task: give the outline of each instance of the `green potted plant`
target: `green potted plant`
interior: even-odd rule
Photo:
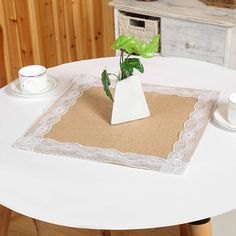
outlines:
[[[150,43],[145,43],[136,39],[132,36],[121,35],[117,40],[113,43],[112,48],[120,51],[119,69],[120,69],[118,74],[109,73],[105,68],[101,75],[101,79],[105,93],[110,99],[113,103],[112,115],[111,124],[116,124],[138,119],[144,118],[150,116],[150,113],[146,101],[142,88],[139,75],[137,74],[134,75],[134,69],[140,73],[144,73],[144,68],[139,58],[149,58],[153,57],[159,46],[159,35],[154,36]],[[110,90],[111,81],[110,76],[116,76],[116,82],[114,98]]]

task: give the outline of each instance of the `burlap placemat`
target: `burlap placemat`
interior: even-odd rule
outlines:
[[[196,98],[188,97],[181,97],[174,95],[164,95],[156,93],[145,93],[151,116],[148,118],[116,125],[110,125],[112,108],[112,104],[109,99],[105,96],[102,87],[94,87],[84,92],[83,96],[76,102],[61,119],[44,137],[56,140],[60,142],[70,142],[79,143],[84,146],[108,148],[113,148],[122,152],[130,152],[167,158],[167,156],[172,150],[174,143],[178,140],[180,132],[184,129],[184,122],[188,120],[190,114],[194,109],[196,102]]]
[[[191,89],[175,88],[171,88],[160,86],[144,86],[145,94],[151,115],[149,118],[134,121],[116,125],[110,125],[112,106],[110,100],[106,97],[98,79],[93,77],[83,76],[74,80],[65,92],[35,124],[31,127],[27,133],[14,144],[15,147],[29,150],[39,152],[98,161],[102,162],[118,164],[138,168],[156,170],[167,173],[178,174],[182,174],[189,162],[203,132],[213,112],[218,96],[218,92],[212,91]]]

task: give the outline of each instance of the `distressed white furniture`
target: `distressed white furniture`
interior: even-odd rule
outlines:
[[[119,14],[132,13],[142,14],[141,18],[144,16],[149,16],[156,17],[160,22],[161,46],[161,54],[164,56],[177,56],[201,60],[217,64],[236,69],[236,9],[228,9],[212,7],[206,5],[199,0],[161,0],[150,2],[146,2],[131,0],[114,0],[109,3],[115,8],[115,20],[116,36],[120,35],[118,30],[119,26],[118,19]]]
[[[130,168],[121,166],[61,157],[24,151],[10,147],[35,120],[59,95],[73,76],[78,73],[87,73],[98,76],[105,66],[111,71],[117,71],[119,58],[104,58],[70,63],[49,69],[48,73],[58,78],[60,86],[52,93],[44,97],[32,99],[21,98],[10,95],[8,87],[0,89],[0,204],[30,217],[57,224],[81,228],[102,229],[136,229],[149,228],[180,224],[195,221],[220,214],[236,208],[236,190],[233,186],[236,178],[236,152],[235,145],[236,133],[231,133],[217,127],[211,122],[208,126],[194,154],[192,162],[185,176],[179,177],[166,175],[156,172]],[[145,72],[142,76],[142,81],[146,83],[159,84],[170,86],[210,89],[223,91],[219,103],[226,102],[229,94],[236,90],[236,72],[220,66],[199,61],[177,58],[158,57],[153,59],[143,60]]]

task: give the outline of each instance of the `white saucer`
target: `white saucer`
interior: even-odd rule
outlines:
[[[229,130],[234,131],[236,132],[236,125],[234,125],[230,123],[229,122],[227,118],[228,104],[223,104],[219,106],[214,113],[214,117],[213,115],[215,122],[216,120],[216,123],[225,128]]]
[[[48,76],[48,87],[36,93],[32,93],[26,92],[21,90],[19,78],[15,80],[9,85],[9,89],[15,94],[19,96],[26,97],[36,97],[40,96],[45,95],[45,94],[50,92],[57,87],[58,83],[57,79],[54,78],[50,76]]]

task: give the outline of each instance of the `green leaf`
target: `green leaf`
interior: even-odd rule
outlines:
[[[121,35],[113,44],[112,47],[113,49],[120,50],[122,49],[126,51],[126,49],[132,47],[133,43],[134,45],[136,41],[134,37],[132,36]]]
[[[150,42],[150,47],[153,47],[153,51],[157,51],[159,47],[160,37],[160,35],[158,34],[154,36],[151,43]]]
[[[128,65],[129,64],[122,63],[121,66],[121,70],[122,68],[123,75],[121,80],[126,78],[132,75],[133,71],[133,68]]]
[[[142,73],[144,72],[144,68],[142,64],[138,58],[126,58],[124,62],[121,64],[121,68],[124,72],[125,70],[125,75],[128,75],[124,77],[127,77],[133,74],[133,69],[135,69],[141,72]]]
[[[153,57],[159,46],[160,35],[155,35],[152,40],[149,44],[145,43],[146,42],[136,40],[133,36],[126,35],[122,35],[112,44],[113,49],[119,50],[123,50],[127,52],[129,54],[133,54],[139,56],[143,56],[141,57],[148,58]]]
[[[145,58],[150,58],[154,56],[154,54],[157,50],[159,46],[159,43],[160,37],[161,36],[158,35],[154,36],[152,40],[149,44],[144,44],[146,43],[141,42],[139,46],[139,55]]]
[[[106,69],[104,69],[101,75],[101,79],[103,86],[103,88],[106,94],[111,100],[113,103],[114,101],[114,100],[111,92],[109,88],[110,84],[111,84],[109,76]]]
[[[129,54],[131,54],[138,55],[139,51],[138,53],[138,43],[139,45],[138,41],[134,40],[136,41],[133,41],[130,43],[126,45],[125,46],[124,50]]]

